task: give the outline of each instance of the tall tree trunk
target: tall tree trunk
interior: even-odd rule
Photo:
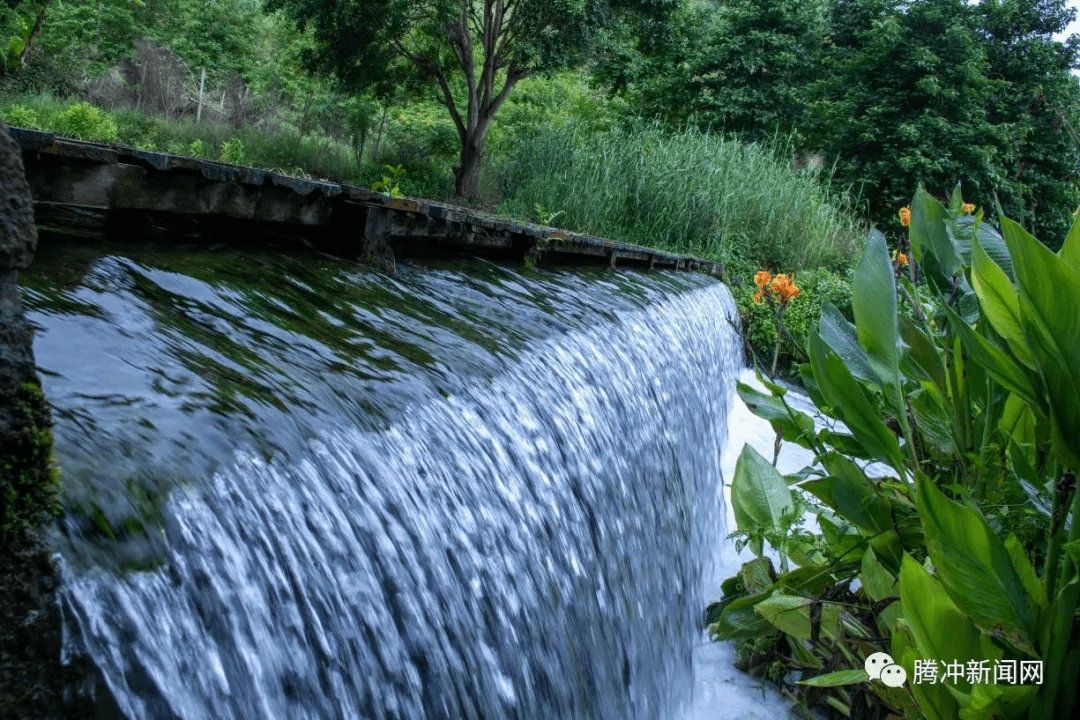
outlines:
[[[34,43],[41,31],[44,22],[46,18],[48,6],[51,0],[47,0],[41,6],[37,14],[35,23],[25,40],[24,47],[19,58],[19,67],[25,67],[28,58],[33,48]]]
[[[474,132],[462,145],[459,165],[454,168],[455,180],[455,197],[470,201],[476,199],[478,183],[483,157],[483,148],[484,136],[478,132]]]

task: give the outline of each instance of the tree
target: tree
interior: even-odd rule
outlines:
[[[1080,199],[1076,187],[1077,153],[1061,130],[1061,110],[1071,114],[1080,104],[1080,88],[1069,69],[1077,64],[1077,41],[1056,42],[1051,34],[1062,31],[1072,17],[1062,0],[987,0],[976,6],[960,0],[834,0],[822,77],[815,85],[816,129],[813,139],[818,149],[840,159],[839,180],[853,184],[868,203],[871,217],[882,227],[899,230],[895,214],[920,182],[941,196],[961,181],[965,197],[990,212],[998,199],[1006,212],[1043,238],[1064,237],[1072,210]]]
[[[989,76],[985,49],[974,31],[974,10],[962,0],[919,0],[903,3],[893,0],[840,0],[833,5],[831,50],[826,54],[822,78],[816,87],[817,126],[815,135],[819,149],[841,160],[838,169],[841,181],[851,183],[869,205],[870,216],[883,227],[899,230],[895,214],[920,183],[940,194],[962,181],[965,197],[985,207],[992,207],[994,193],[1011,193],[1002,167],[1007,146],[1006,128],[987,119],[985,108],[989,98],[1001,88]]]
[[[1013,213],[1029,230],[1052,246],[1065,237],[1072,219],[1066,211],[1075,208],[1080,199],[1075,184],[1078,167],[1076,148],[1062,126],[1064,120],[1076,125],[1076,114],[1080,107],[1080,84],[1070,71],[1080,63],[1080,37],[1074,36],[1061,43],[1052,37],[1064,31],[1076,14],[1063,0],[984,0],[980,5],[980,36],[986,52],[990,77],[1002,82],[1001,91],[994,94],[988,108],[990,121],[1008,125],[1009,148],[1006,172],[1011,182],[1016,185],[1017,203]]]
[[[25,65],[45,22],[51,0],[35,0],[31,2],[20,0],[5,0],[6,7],[0,10],[0,19],[3,23],[4,30],[0,34],[0,75],[13,74]]]
[[[468,199],[475,198],[485,139],[494,118],[515,85],[525,77],[581,63],[597,52],[619,45],[643,48],[659,33],[677,0],[267,0],[269,9],[283,9],[290,13],[301,30],[313,25],[316,48],[306,59],[312,71],[334,73],[348,90],[374,87],[384,89],[405,82],[434,84],[455,125],[461,145],[459,164],[455,169],[455,196]]]
[[[642,113],[680,123],[691,120],[701,127],[736,132],[751,138],[766,137],[804,125],[809,111],[806,88],[814,78],[820,48],[825,36],[825,0],[729,0],[721,4],[707,0],[691,0],[676,15],[674,39],[661,58],[639,71],[633,85],[641,100]]]

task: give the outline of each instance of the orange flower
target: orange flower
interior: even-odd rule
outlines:
[[[771,273],[763,270],[757,273],[754,278],[756,284],[759,288],[763,288],[768,285],[772,278]]]
[[[898,253],[897,258],[899,264],[906,265],[908,264],[908,259],[906,254],[902,253]]]
[[[780,296],[782,303],[785,303],[798,296],[800,292],[799,288],[794,284],[793,275],[790,277],[784,274],[778,274],[771,284],[771,289]]]
[[[899,210],[899,218],[902,226],[906,227],[910,226],[911,212],[909,207],[904,207]]]
[[[962,212],[969,214],[975,211],[975,205],[970,203],[964,203],[962,206]]]
[[[764,292],[764,288],[760,288],[753,296],[753,300],[756,304],[760,304],[762,300]]]

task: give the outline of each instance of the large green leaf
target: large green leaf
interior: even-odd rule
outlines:
[[[811,450],[815,427],[813,420],[806,414],[786,406],[782,399],[772,394],[766,394],[742,382],[737,382],[736,388],[737,392],[750,411],[759,417],[768,420],[774,429],[780,428],[784,441],[793,442]]]
[[[921,658],[949,662],[958,661],[965,664],[969,661],[985,659],[979,631],[957,606],[945,591],[940,582],[929,574],[919,563],[905,554],[900,569],[900,593],[903,616],[914,637]],[[959,680],[956,687],[964,691],[970,691],[970,684]]]
[[[925,531],[928,551],[943,586],[956,605],[982,630],[1003,639],[1022,651],[1033,653],[1034,611],[1039,599],[1030,595],[1003,542],[975,510],[947,499],[930,478],[917,472],[918,507]]]
[[[900,392],[898,372],[899,366],[899,331],[895,282],[893,268],[883,236],[879,235],[870,238],[867,242],[855,273],[853,285],[852,306],[859,343],[866,351],[867,359],[882,388],[887,389],[886,396],[896,413],[904,412],[903,401]],[[853,363],[846,363],[854,375]]]
[[[1078,214],[1059,252],[1063,260],[1076,272],[1080,273],[1080,214]]]
[[[848,669],[823,674],[804,680],[797,681],[796,684],[800,684],[815,687],[835,687],[867,682],[871,679],[864,669]]]
[[[1039,406],[1039,398],[1027,374],[1004,352],[993,345],[955,314],[951,309],[946,307],[945,311],[952,325],[966,350],[970,359],[981,366],[1003,387],[1023,398],[1037,410]]]
[[[1014,271],[1007,245],[1002,236],[985,223],[977,222],[974,216],[964,215],[947,222],[947,231],[957,252],[961,265],[972,266],[974,246],[979,245],[995,264],[999,266],[1008,278],[1014,278]]]
[[[869,534],[881,533],[893,528],[889,503],[874,488],[861,470],[850,459],[835,453],[828,453],[819,459],[831,475],[822,479],[806,482],[802,486],[835,510],[844,518]]]
[[[817,515],[818,522],[822,535],[828,544],[829,552],[841,559],[847,564],[856,564],[861,561],[862,553],[861,547],[865,547],[865,541],[854,526],[846,523],[839,523],[834,515],[827,511],[820,511]]]
[[[859,385],[838,354],[826,345],[817,332],[811,334],[809,350],[815,379],[825,401],[841,418],[853,435],[873,458],[890,464],[903,476],[903,462],[897,438],[885,425],[878,410],[874,406],[863,387]]]
[[[933,255],[944,276],[949,278],[959,270],[959,261],[945,226],[948,214],[944,207],[920,186],[916,192],[911,208],[912,214],[909,233],[911,243],[916,260],[926,266],[928,255]]]
[[[958,708],[957,700],[944,684],[925,682],[914,683],[915,661],[927,659],[926,654],[920,651],[908,624],[901,620],[892,637],[892,654],[897,663],[910,672],[907,685],[916,701],[921,715],[927,720],[956,720]],[[919,715],[912,714],[907,717],[918,717]]]
[[[871,548],[863,553],[860,578],[863,587],[872,600],[876,602],[891,597],[899,595],[899,580],[883,566]],[[891,634],[895,630],[897,621],[901,618],[901,610],[900,603],[894,602],[882,610],[878,618],[879,624]]]
[[[1035,368],[1034,361],[1020,325],[1019,297],[1017,290],[999,265],[992,261],[978,241],[973,245],[972,262],[972,282],[983,312],[993,327],[1005,340],[1018,360],[1029,368]]]
[[[754,610],[754,606],[768,597],[769,592],[740,597],[725,605],[721,611],[717,620],[709,628],[710,635],[714,640],[721,641],[740,639],[746,639],[759,637],[769,632],[771,628],[768,622]]]
[[[1050,407],[1052,447],[1059,460],[1068,467],[1080,467],[1080,450],[1075,439],[1080,438],[1080,312],[1077,305],[1080,300],[1080,275],[1067,262],[1044,246],[1014,222],[1002,217],[1002,230],[1014,259],[1020,291],[1020,316],[1023,329],[1046,388]]]
[[[1005,542],[1006,549],[1009,554],[1013,564],[1030,597],[1034,598],[1033,609],[1037,618],[1039,614],[1044,610],[1047,603],[1045,588],[1039,579],[1021,543],[1015,536],[1010,534]]]
[[[921,387],[909,396],[908,401],[914,420],[914,424],[922,438],[941,455],[948,455],[956,451],[953,419],[949,410],[945,408],[936,386],[925,382]]]
[[[929,380],[933,382],[942,396],[947,396],[948,389],[944,364],[938,348],[925,332],[906,317],[900,319],[900,332],[905,345],[901,361],[901,368],[905,375]]]
[[[743,531],[781,529],[784,525],[784,520],[794,514],[794,507],[788,486],[782,475],[748,443],[743,449],[737,461],[731,489],[731,495],[734,514],[738,528]],[[756,554],[761,555],[761,546],[753,548]]]
[[[814,601],[810,598],[775,593],[767,599],[755,605],[755,610],[772,625],[786,634],[801,640],[810,640],[812,635],[811,605]],[[841,608],[838,604],[823,602],[820,623],[820,636],[833,640],[837,639],[840,633],[839,624]]]
[[[866,351],[860,343],[856,328],[835,307],[831,302],[825,301],[822,306],[819,324],[819,332],[825,343],[842,358],[854,377],[877,384],[879,381],[871,367]]]

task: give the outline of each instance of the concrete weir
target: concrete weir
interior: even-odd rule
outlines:
[[[310,246],[319,250],[392,267],[394,257],[431,256],[463,251],[548,264],[601,264],[722,273],[722,266],[703,260],[553,228],[501,219],[452,205],[411,198],[394,198],[359,187],[293,177],[273,172],[115,145],[82,142],[32,130],[10,128],[10,134],[21,148],[38,224],[44,229],[66,233],[146,236],[156,230],[172,235],[226,239],[267,238]]]

